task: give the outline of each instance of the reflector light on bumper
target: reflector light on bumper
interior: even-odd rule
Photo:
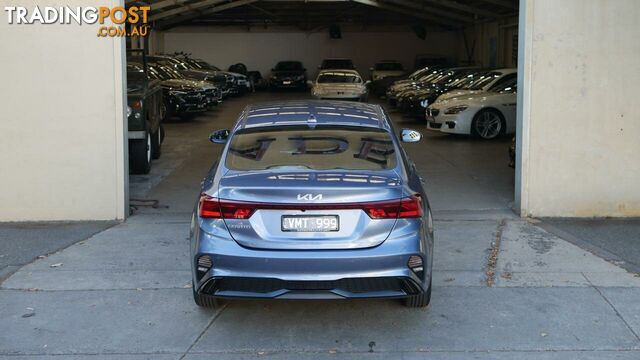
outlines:
[[[197,271],[203,275],[205,273],[212,267],[212,261],[209,255],[204,255],[200,257],[199,256],[197,263]]]
[[[409,259],[407,265],[415,274],[422,278],[424,270],[423,259],[419,256],[415,255],[411,255]]]
[[[203,218],[244,219],[249,219],[257,209],[300,210],[336,210],[359,209],[365,211],[370,218],[375,219],[412,218],[417,218],[423,216],[423,206],[421,197],[418,194],[400,199],[376,202],[335,204],[276,204],[232,201],[228,200],[214,198],[202,193],[200,198],[199,207],[199,216]]]

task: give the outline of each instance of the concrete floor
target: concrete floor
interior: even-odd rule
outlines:
[[[426,179],[436,219],[433,301],[428,310],[407,309],[394,300],[336,301],[233,301],[216,310],[199,309],[191,299],[188,240],[189,215],[195,203],[200,180],[219,155],[220,148],[206,141],[210,130],[229,127],[246,102],[280,98],[302,98],[305,93],[258,94],[225,102],[218,110],[190,122],[167,124],[167,137],[163,157],[155,164],[151,176],[132,177],[132,197],[158,200],[159,207],[139,207],[128,221],[20,269],[0,286],[0,358],[17,358],[192,359],[243,359],[256,358],[311,359],[394,358],[414,359],[640,359],[640,277],[545,231],[534,221],[521,220],[510,211],[513,189],[513,171],[506,166],[509,138],[487,143],[466,138],[427,134],[424,142],[407,146],[407,150]],[[397,127],[424,128],[421,124],[391,113]]]

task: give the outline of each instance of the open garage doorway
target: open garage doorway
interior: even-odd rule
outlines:
[[[217,128],[230,128],[245,105],[257,102],[314,98],[312,87],[326,59],[340,59],[345,61],[340,67],[352,68],[368,86],[368,95],[357,99],[382,105],[397,129],[412,128],[424,134],[422,143],[406,146],[406,150],[423,176],[435,210],[441,212],[513,212],[515,171],[509,164],[515,130],[518,48],[518,0],[481,0],[467,1],[435,0],[410,1],[402,0],[306,1],[249,0],[221,1],[212,0],[186,1],[150,1],[149,19],[152,29],[148,38],[131,40],[127,47],[144,49],[145,57],[129,58],[129,66],[146,67],[161,89],[164,97],[157,113],[162,115],[162,124],[129,141],[130,152],[139,145],[148,150],[143,159],[149,158],[148,174],[138,170],[130,176],[131,198],[146,206],[157,200],[172,207],[190,209],[193,203],[183,204],[183,195],[191,200],[200,180],[218,154],[207,140],[208,133]],[[450,98],[444,103],[436,103],[442,94]],[[483,129],[478,122],[488,123]],[[153,151],[162,144],[162,151]]]

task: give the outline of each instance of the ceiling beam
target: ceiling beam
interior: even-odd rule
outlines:
[[[155,21],[184,13],[184,12],[193,11],[203,8],[213,6],[229,1],[230,0],[204,0],[194,3],[188,4],[184,4],[180,7],[160,12],[156,14],[152,14],[149,18],[149,21]]]
[[[164,29],[175,26],[188,21],[233,8],[246,5],[257,2],[259,0],[231,0],[230,2],[207,9],[203,11],[198,11],[194,13],[176,17],[167,21],[161,22],[158,25],[159,28]]]
[[[421,13],[417,13],[413,10],[402,8],[384,3],[374,0],[351,0],[354,2],[378,8],[395,12],[429,21],[443,25],[446,25],[450,27],[460,27],[460,23],[442,18]]]
[[[434,4],[470,13],[475,15],[489,17],[497,17],[496,14],[490,11],[482,9],[450,0],[423,0],[423,2]]]
[[[464,15],[445,10],[442,10],[426,4],[410,0],[388,0],[388,1],[405,6],[411,8],[436,15],[446,17],[454,20],[466,22],[471,22],[475,19],[468,15]]]
[[[483,2],[492,4],[507,8],[512,10],[516,10],[518,9],[518,5],[517,1],[507,0],[480,0]]]
[[[151,11],[154,11],[162,9],[166,7],[177,5],[182,5],[188,0],[162,0],[164,1],[160,1],[151,3]]]

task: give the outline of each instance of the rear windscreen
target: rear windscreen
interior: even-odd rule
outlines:
[[[323,72],[325,73],[320,74],[317,80],[318,83],[361,83],[362,81],[359,76],[351,73],[345,73],[335,72],[329,73]]]
[[[382,170],[396,167],[397,157],[391,134],[384,130],[358,127],[319,127],[314,128],[306,127],[289,126],[278,129],[269,128],[241,130],[235,133],[231,139],[226,157],[226,167],[233,170],[301,169],[324,170],[342,169],[349,170]]]

